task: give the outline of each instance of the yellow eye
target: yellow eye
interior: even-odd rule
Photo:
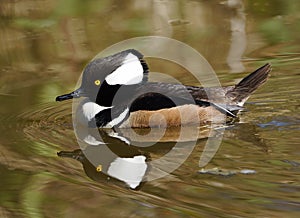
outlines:
[[[94,81],[95,85],[99,86],[101,82],[99,81],[101,80],[96,80]]]
[[[96,169],[97,172],[101,172],[102,170],[102,165],[98,165]]]

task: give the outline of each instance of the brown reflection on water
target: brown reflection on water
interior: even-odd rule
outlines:
[[[291,0],[283,1],[264,0],[246,1],[91,1],[33,1],[29,0],[19,1],[2,0],[0,6],[0,131],[0,166],[1,180],[0,217],[69,217],[98,217],[102,215],[109,217],[157,217],[164,216],[175,217],[182,216],[229,217],[234,216],[299,217],[299,130],[300,126],[299,107],[300,33],[299,2]],[[73,90],[77,80],[85,64],[100,51],[113,44],[129,38],[148,35],[159,35],[173,38],[188,44],[200,52],[215,69],[223,85],[233,84],[245,75],[228,71],[240,72],[242,68],[234,67],[236,63],[242,64],[247,72],[269,61],[274,69],[269,81],[250,98],[238,124],[226,129],[223,141],[215,157],[204,168],[208,170],[217,167],[224,171],[255,170],[255,174],[237,174],[230,176],[199,174],[199,159],[205,147],[206,139],[199,140],[191,155],[176,171],[164,178],[146,183],[137,192],[124,188],[123,184],[90,179],[82,169],[82,163],[72,159],[56,157],[58,151],[72,151],[80,153],[72,127],[70,102],[57,104],[54,100],[58,94]],[[154,70],[172,74],[186,84],[195,84],[194,79],[185,75],[186,71],[179,66],[161,61],[149,60]],[[153,158],[158,157],[173,146],[145,150]],[[168,47],[160,47],[168,52]],[[94,173],[94,168],[88,168]]]

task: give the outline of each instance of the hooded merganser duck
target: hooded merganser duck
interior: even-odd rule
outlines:
[[[80,88],[70,93],[56,97],[56,101],[61,101],[74,98],[87,97],[87,99],[81,107],[83,115],[88,122],[89,126],[94,126],[106,128],[121,127],[138,127],[173,126],[197,124],[203,124],[220,119],[224,121],[224,116],[231,117],[236,117],[237,113],[242,110],[245,102],[254,91],[267,80],[271,68],[271,64],[266,64],[244,78],[236,86],[202,88],[204,87],[188,86],[180,84],[173,84],[157,82],[149,82],[148,79],[149,68],[141,53],[133,49],[129,49],[110,56],[93,60],[84,69]]]

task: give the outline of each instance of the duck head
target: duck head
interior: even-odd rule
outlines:
[[[115,93],[122,85],[126,86],[135,85],[147,81],[148,67],[146,63],[143,59],[143,55],[139,52],[133,49],[129,49],[107,57],[103,58],[96,59],[90,62],[85,68],[82,75],[82,80],[80,88],[70,93],[62,95],[56,97],[56,101],[62,101],[74,98],[84,97],[88,97],[91,101],[96,102],[101,105],[101,100],[103,101],[103,106],[107,106],[107,103],[104,98],[100,98],[104,96],[107,98],[112,98]]]

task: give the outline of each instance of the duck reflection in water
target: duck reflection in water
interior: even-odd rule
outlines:
[[[121,132],[111,129],[97,129],[89,128],[88,136],[83,137],[83,139],[79,140],[80,148],[73,151],[59,151],[57,156],[75,159],[81,163],[85,172],[88,177],[97,182],[113,184],[120,186],[125,186],[135,190],[140,190],[148,180],[148,175],[160,172],[165,166],[159,169],[151,164],[153,160],[158,159],[182,146],[182,149],[188,148],[192,145],[187,141],[177,142],[179,129],[167,129],[161,142],[157,142],[150,145],[152,135],[154,141],[158,133],[154,132],[145,136],[143,141],[149,143],[146,147],[142,140],[146,130],[136,130],[137,134],[130,138],[132,135],[125,131]],[[264,152],[269,152],[265,143],[260,137],[255,125],[247,123],[242,123],[237,125],[228,127],[222,138],[226,140],[230,139],[248,141],[252,143]],[[199,159],[207,145],[206,143],[209,131],[204,130],[202,136],[197,140],[196,145],[197,149],[194,149],[190,155],[192,158]],[[110,135],[118,134],[118,137],[123,138],[122,140]],[[164,163],[172,165],[171,161],[177,161],[174,159]],[[218,132],[216,130],[213,136],[217,136]],[[135,144],[137,140],[141,144]],[[125,142],[133,143],[130,145]],[[185,152],[184,149],[179,152]],[[246,129],[248,131],[240,131]],[[198,168],[196,163],[195,168]],[[188,127],[186,131],[190,129]]]
[[[181,142],[177,142],[180,129],[175,128],[166,130],[161,138],[161,142],[157,142],[157,136],[162,133],[162,129],[152,129],[152,132],[147,129],[136,129],[134,133],[132,129],[123,129],[121,132],[120,129],[102,129],[86,127],[83,123],[77,122],[75,130],[80,148],[73,151],[62,151],[58,152],[58,156],[72,158],[82,163],[84,170],[88,177],[99,182],[109,182],[117,185],[124,184],[128,187],[135,190],[139,189],[147,180],[148,173],[153,175],[165,167],[158,169],[153,168],[151,164],[152,158],[158,159],[168,153],[172,153],[172,149],[179,143],[183,149],[189,148],[193,148],[189,142],[183,140],[190,140],[194,137],[181,138]],[[192,132],[190,126],[185,132]],[[207,137],[207,130],[203,138]]]
[[[146,152],[141,152],[133,146],[129,146],[124,144],[120,146],[119,144],[113,143],[113,144],[97,146],[87,144],[86,148],[84,150],[78,149],[71,151],[62,151],[58,152],[58,156],[63,157],[72,158],[82,163],[86,175],[95,181],[104,183],[107,182],[121,186],[125,183],[127,187],[136,190],[140,189],[144,183],[145,178],[149,169],[149,166],[147,162],[149,160]]]

